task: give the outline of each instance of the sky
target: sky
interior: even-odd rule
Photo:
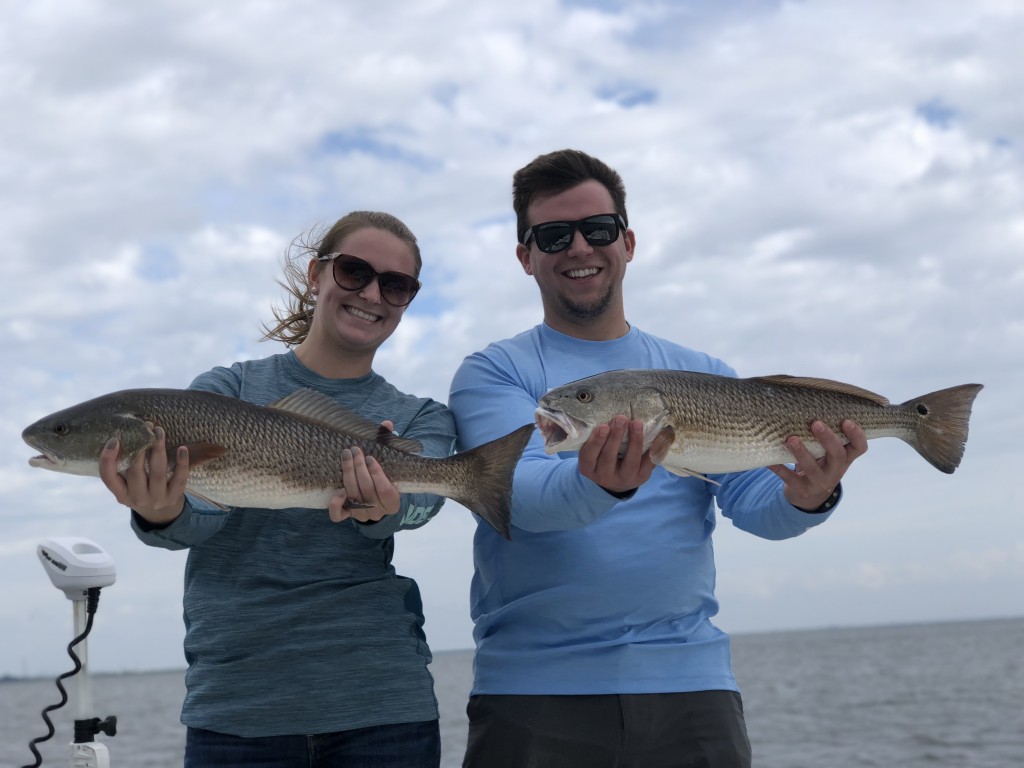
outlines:
[[[743,376],[784,373],[844,380],[899,402],[952,385],[981,382],[964,461],[955,475],[940,474],[898,439],[876,440],[844,479],[845,499],[830,521],[796,539],[771,543],[738,531],[722,518],[715,536],[721,628],[734,633],[1024,615],[1024,493],[1017,481],[1024,459],[1024,118],[1024,6],[1013,0],[877,0],[690,2],[520,0],[516,3],[320,1],[210,3],[202,1],[7,0],[0,32],[0,360],[0,626],[0,675],[48,675],[69,669],[72,605],[46,578],[35,547],[52,536],[82,536],[100,545],[116,562],[117,581],[103,591],[88,649],[93,671],[181,668],[183,554],[143,546],[101,481],[32,469],[21,429],[46,414],[103,393],[133,387],[183,387],[209,367],[284,351],[259,337],[283,298],[281,259],[292,240],[357,208],[394,212],[417,233],[424,257],[423,288],[374,366],[401,390],[446,401],[451,376],[466,355],[542,321],[537,288],[516,262],[510,177],[538,154],[572,146],[600,157],[622,173],[637,247],[624,285],[628,321],[644,330],[724,359]],[[474,518],[450,501],[429,526],[397,536],[396,568],[419,581],[434,650],[472,647],[468,600]]]

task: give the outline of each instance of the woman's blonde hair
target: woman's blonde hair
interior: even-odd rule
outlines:
[[[388,213],[373,211],[352,211],[341,218],[319,237],[316,230],[295,239],[289,247],[284,258],[284,282],[278,281],[287,291],[286,307],[272,307],[276,324],[272,326],[264,325],[264,340],[279,340],[289,346],[299,345],[308,336],[317,301],[311,292],[308,276],[309,261],[336,251],[345,238],[360,230],[368,228],[378,229],[394,235],[407,244],[414,258],[415,266],[414,276],[418,277],[422,267],[421,254],[414,234],[400,219]],[[319,267],[321,271],[329,266],[329,262],[322,262]]]

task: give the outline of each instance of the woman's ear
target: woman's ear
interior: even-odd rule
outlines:
[[[322,273],[322,265],[316,258],[312,258],[307,267],[307,282],[309,293],[313,296],[318,296],[320,288],[320,276]]]

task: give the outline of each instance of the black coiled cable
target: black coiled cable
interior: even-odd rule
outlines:
[[[53,737],[56,732],[48,713],[63,707],[68,701],[68,695],[61,681],[77,674],[82,668],[81,661],[74,651],[74,647],[86,638],[91,631],[94,615],[97,610],[100,592],[100,588],[95,587],[87,589],[87,618],[85,630],[70,642],[66,650],[74,663],[74,668],[56,678],[56,685],[61,695],[61,701],[42,709],[42,717],[48,729],[48,734],[31,740],[29,747],[35,758],[35,762],[21,768],[39,768],[42,764],[42,756],[35,745],[46,741]]]

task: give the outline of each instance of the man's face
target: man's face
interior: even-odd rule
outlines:
[[[547,323],[558,330],[565,330],[564,326],[589,326],[612,314],[623,314],[621,288],[626,266],[633,256],[634,239],[632,231],[621,228],[617,239],[607,245],[591,245],[577,228],[572,234],[569,248],[556,253],[546,253],[540,250],[535,237],[517,247],[517,255],[526,273],[534,277],[540,289]],[[610,193],[599,181],[588,180],[564,192],[535,200],[527,210],[528,223],[533,226],[553,221],[577,221],[592,216],[611,213],[615,210]]]

